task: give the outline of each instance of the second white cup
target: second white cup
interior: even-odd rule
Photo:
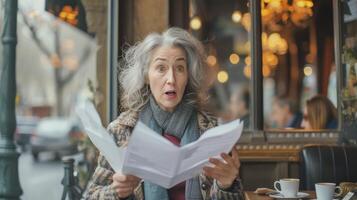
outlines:
[[[292,198],[296,197],[299,190],[299,179],[285,178],[274,182],[274,186],[275,190],[276,190],[281,193],[284,197],[288,198]],[[278,189],[278,185],[280,186]]]
[[[338,185],[337,187],[335,183],[316,183],[315,185],[317,200],[332,200],[334,195],[336,195],[336,189],[338,194],[340,192],[340,188]]]

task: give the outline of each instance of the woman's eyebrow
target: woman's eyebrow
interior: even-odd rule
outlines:
[[[164,58],[158,57],[153,60],[155,61],[159,61],[157,60],[162,61],[166,61],[166,59]]]
[[[167,61],[167,59],[166,58],[158,57],[153,60],[154,62],[157,61]],[[186,58],[184,57],[180,57],[175,59],[177,60],[175,61],[186,61]]]
[[[186,60],[185,57],[180,57],[175,60],[177,61],[182,61],[180,60],[185,61]]]

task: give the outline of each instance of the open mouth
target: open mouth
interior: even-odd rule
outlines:
[[[165,95],[169,95],[167,96],[172,97],[176,96],[176,91],[170,90],[172,91],[169,91],[165,92]]]

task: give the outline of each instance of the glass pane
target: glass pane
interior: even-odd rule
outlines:
[[[47,199],[61,199],[63,188],[61,181],[64,169],[61,160],[64,156],[72,156],[80,161],[84,161],[84,149],[88,150],[89,141],[84,134],[79,120],[74,112],[75,106],[83,100],[88,98],[98,104],[103,99],[97,88],[99,84],[105,86],[106,80],[98,84],[97,77],[101,74],[97,70],[97,66],[102,66],[101,71],[106,74],[105,61],[107,56],[101,51],[105,50],[106,42],[107,1],[86,1],[82,0],[72,1],[44,0],[40,1],[23,0],[19,2],[18,23],[18,35],[16,69],[17,88],[16,107],[17,129],[15,137],[19,149],[23,152],[19,159],[19,168],[21,184],[24,193],[22,197],[26,199],[43,199],[42,191],[48,191]],[[82,187],[85,182],[89,165],[85,165],[83,169],[77,168],[79,183]],[[98,46],[102,47],[98,51]]]
[[[263,62],[264,120],[265,128],[269,129],[273,128],[282,129],[288,128],[323,129],[332,129],[337,128],[337,101],[336,68],[334,62],[334,46],[333,23],[332,0],[320,0],[316,1],[308,0],[262,0],[262,26]]]
[[[190,31],[200,39],[205,44],[208,55],[207,62],[210,67],[210,84],[212,84],[212,88],[210,91],[211,98],[208,108],[219,117],[220,123],[225,123],[234,119],[241,118],[245,123],[244,125],[246,129],[249,127],[250,78],[251,74],[250,65],[250,47],[248,35],[250,28],[250,15],[247,0],[238,1],[234,0],[221,1],[219,0],[211,0],[209,1],[190,1]]]

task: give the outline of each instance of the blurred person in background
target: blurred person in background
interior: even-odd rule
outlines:
[[[249,88],[245,87],[242,87],[244,88],[238,90],[238,89],[233,92],[230,98],[229,107],[230,113],[230,117],[229,122],[238,118],[242,121],[244,122],[244,128],[248,128],[250,123],[249,122],[250,114],[249,116],[250,96]]]
[[[296,102],[295,102],[291,99],[287,97],[278,97],[274,99],[272,107],[272,114],[271,116],[272,128],[300,128],[301,120],[302,122],[302,113],[298,110]]]
[[[120,82],[122,89],[122,105],[126,111],[121,113],[117,119],[110,123],[108,129],[118,146],[124,146],[128,144],[133,129],[138,121],[142,122],[166,139],[178,146],[185,145],[197,140],[204,131],[217,125],[217,120],[202,109],[202,105],[206,99],[206,57],[202,44],[188,32],[179,28],[171,28],[161,34],[153,33],[147,36],[144,40],[129,48],[126,52],[124,57],[123,68],[120,74]],[[244,199],[243,192],[239,176],[239,170],[240,164],[237,151],[234,147],[231,155],[224,153],[220,154],[220,158],[208,158],[211,165],[203,167],[202,173],[171,188],[167,189],[148,181],[142,180],[134,174],[124,174],[114,171],[104,157],[100,155],[98,159],[98,165],[91,179],[84,196],[85,199],[102,199],[113,200],[117,199],[144,200],[206,200],[210,199],[233,200]]]
[[[333,104],[326,96],[321,95],[317,95],[306,101],[306,104],[304,110],[304,115],[303,120],[301,126],[306,129],[318,130],[319,129],[333,129],[337,128],[337,110],[335,106]]]

